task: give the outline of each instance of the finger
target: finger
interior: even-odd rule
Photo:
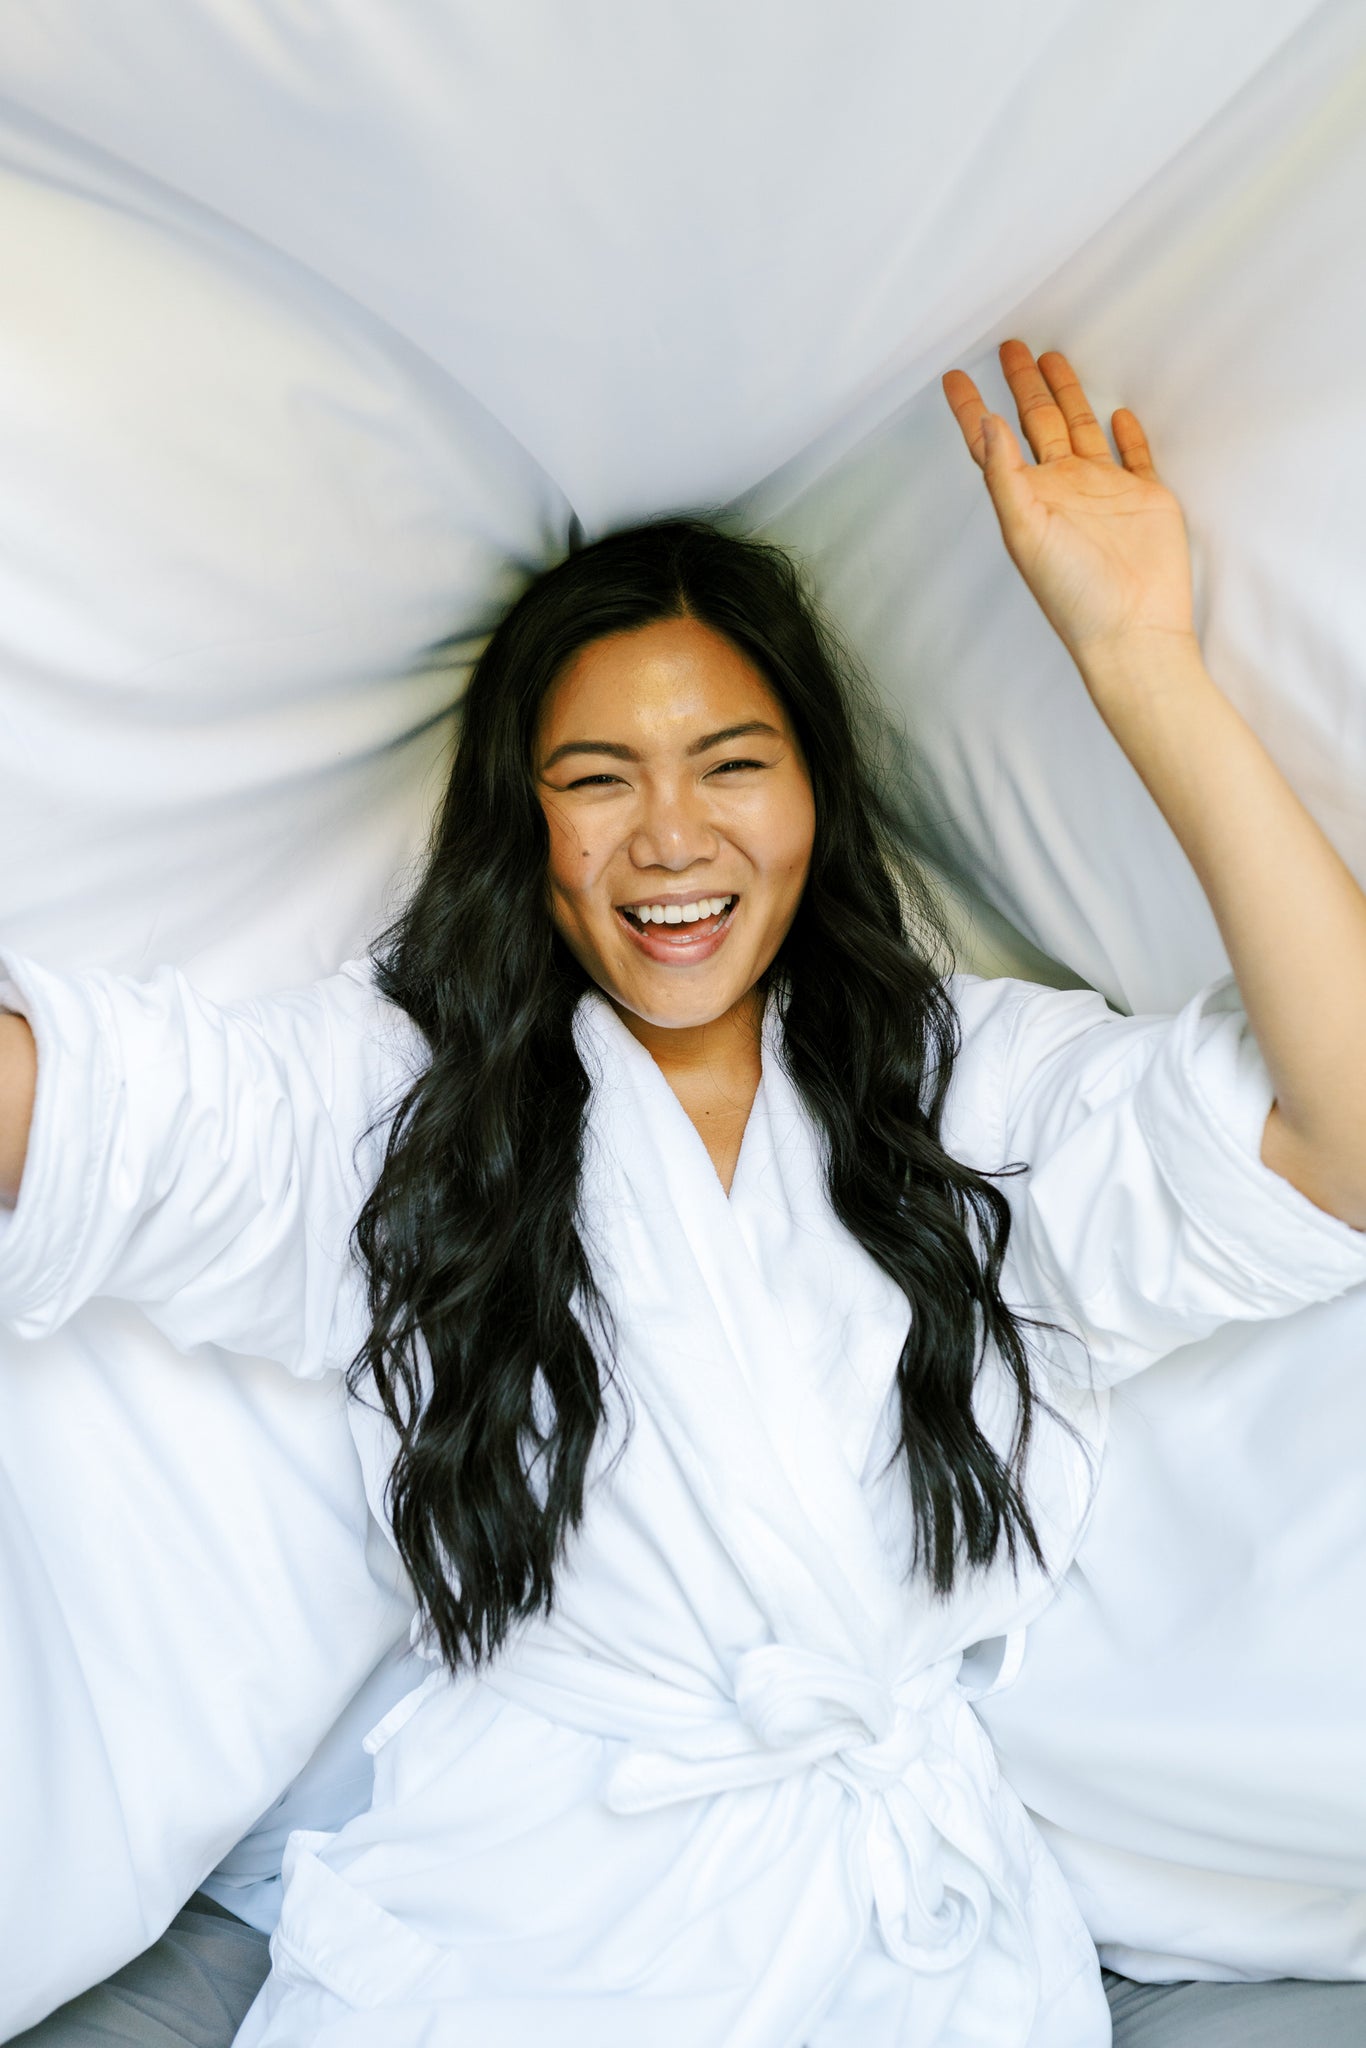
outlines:
[[[1145,433],[1135,414],[1127,408],[1115,411],[1112,421],[1113,430],[1123,466],[1133,474],[1147,478],[1156,478],[1156,473]]]
[[[981,466],[986,456],[981,422],[987,409],[972,379],[963,371],[955,369],[945,374],[941,380],[943,390],[973,457]]]
[[[1024,434],[1037,461],[1043,462],[1068,456],[1073,452],[1066,421],[1027,346],[1017,338],[1002,343],[999,353],[1002,370],[1016,404]]]
[[[1046,380],[1066,424],[1072,454],[1094,460],[1108,462],[1113,460],[1105,431],[1091,409],[1080,381],[1065,355],[1054,350],[1039,356],[1038,367]]]

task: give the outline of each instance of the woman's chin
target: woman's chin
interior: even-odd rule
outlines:
[[[700,1029],[726,1018],[752,994],[753,983],[736,986],[732,977],[688,976],[686,985],[680,985],[684,979],[665,970],[660,975],[620,977],[594,976],[600,986],[629,1024],[633,1019],[653,1029],[672,1030]]]

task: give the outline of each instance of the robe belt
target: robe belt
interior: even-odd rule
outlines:
[[[740,1655],[733,1671],[733,1701],[599,1665],[596,1711],[585,1696],[585,1663],[579,1661],[572,1699],[549,1683],[556,1660],[532,1659],[540,1671],[490,1673],[492,1688],[556,1718],[627,1741],[607,1783],[607,1804],[618,1813],[640,1812],[773,1782],[815,1768],[837,1782],[857,1805],[877,1921],[890,1954],[921,1972],[954,1970],[973,1949],[995,1910],[1003,1910],[1030,1953],[1021,1907],[1003,1865],[991,1808],[999,1775],[989,1743],[955,1682],[959,1659],[951,1658],[889,1686],[868,1672],[818,1651],[768,1644]]]

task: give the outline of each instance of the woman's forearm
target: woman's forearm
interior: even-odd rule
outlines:
[[[956,368],[943,377],[945,394],[990,491],[1007,551],[1078,666],[1099,709],[1160,807],[1196,871],[1216,917],[1277,1093],[1261,1148],[1265,1161],[1322,1207],[1366,1230],[1366,898],[1257,739],[1207,675],[1195,634],[1189,545],[1180,506],[1157,474],[1142,424],[1127,407],[1111,415],[1118,461],[1069,361],[1057,350],[1035,358],[1020,339],[1003,342],[999,358],[1035,461],[1028,462],[1008,423],[988,410],[971,378]]]
[[[1277,1095],[1263,1143],[1263,1159],[1319,1205],[1366,1229],[1366,896],[1250,728],[1209,677],[1196,639],[1182,635],[1135,636],[1076,657],[1092,698],[1170,824],[1211,903]]]
[[[33,1037],[27,1021],[20,1016],[0,1013],[0,1205],[11,1205],[16,1200],[23,1171],[36,1084],[37,1055]]]

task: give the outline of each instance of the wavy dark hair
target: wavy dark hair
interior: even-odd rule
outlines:
[[[543,697],[568,660],[591,641],[683,615],[706,623],[752,662],[785,707],[809,769],[816,828],[808,881],[775,963],[786,1064],[825,1145],[829,1198],[839,1219],[905,1294],[912,1316],[898,1368],[901,1448],[914,1513],[914,1567],[946,1594],[962,1568],[1041,1549],[1023,1494],[1023,1469],[1036,1404],[1023,1334],[998,1287],[1011,1216],[1002,1191],[940,1145],[941,1116],[959,1043],[955,1011],[933,956],[948,957],[941,924],[876,756],[876,718],[866,686],[783,550],[691,520],[658,520],[585,546],[530,582],[494,631],[468,685],[459,745],[427,868],[406,909],[375,949],[378,986],[421,1027],[432,1056],[392,1120],[382,1169],[357,1223],[356,1247],[367,1271],[372,1327],[349,1375],[353,1395],[378,1399],[399,1437],[388,1502],[396,1541],[427,1623],[450,1666],[487,1660],[519,1619],[551,1607],[556,1565],[584,1511],[586,1475],[611,1376],[610,1328],[576,1224],[589,1084],[570,1027],[588,978],[554,930],[547,903],[548,836],[533,771],[533,742]],[[972,1393],[986,1342],[993,1342],[1016,1384],[1016,1428],[1004,1459],[977,1425]]]

